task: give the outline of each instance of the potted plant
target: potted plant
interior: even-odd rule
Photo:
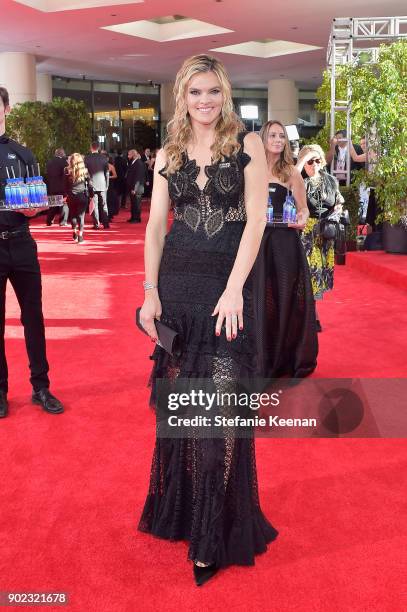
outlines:
[[[406,211],[407,177],[407,41],[400,40],[389,45],[381,45],[377,63],[365,63],[369,56],[361,57],[358,65],[342,67],[338,81],[338,93],[349,85],[352,91],[352,105],[351,114],[353,134],[360,137],[367,135],[370,152],[365,183],[374,188],[378,204],[377,222],[383,222],[384,233],[383,241],[387,251],[407,253],[407,226],[405,222]],[[323,84],[318,92],[318,109],[328,111],[330,107],[330,85],[328,76],[325,72]],[[337,128],[343,127],[345,113],[338,113]],[[322,135],[325,139],[324,147],[328,147],[327,129]]]

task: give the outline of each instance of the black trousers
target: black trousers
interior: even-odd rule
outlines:
[[[106,193],[106,190],[102,191],[94,191],[94,209],[93,214],[94,224],[98,225],[100,221],[106,228],[109,224]]]
[[[134,194],[130,192],[131,214],[131,215],[130,219],[140,221],[141,219],[141,203],[143,195],[143,192],[137,192]]]
[[[68,196],[69,214],[69,219],[71,223],[73,229],[77,227],[81,231],[83,232],[85,215],[88,204],[88,198],[83,194],[72,195],[74,194]]]
[[[7,392],[8,388],[8,370],[5,352],[4,334],[5,330],[5,299],[7,279],[11,282],[21,309],[21,321],[24,327],[24,333],[31,374],[30,381],[35,391],[49,387],[49,381],[48,374],[49,368],[46,356],[46,348],[44,322],[42,310],[42,298],[41,275],[37,254],[37,246],[31,235],[27,232],[7,239],[0,238],[0,389]]]

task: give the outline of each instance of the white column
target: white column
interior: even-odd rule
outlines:
[[[278,120],[285,125],[298,124],[299,107],[298,94],[298,90],[294,81],[286,79],[273,79],[268,82],[268,120],[273,119]]]
[[[36,82],[37,88],[36,97],[37,101],[47,103],[52,101],[52,78],[50,74],[42,73],[37,72],[36,77]]]
[[[175,107],[175,101],[173,93],[174,82],[170,82],[161,84],[160,93],[160,101],[161,123],[161,138],[162,142],[166,132],[166,126],[167,122],[171,119],[174,113]]]
[[[10,105],[23,102],[36,100],[36,61],[35,56],[27,53],[13,52],[4,52],[0,54],[0,84],[8,90],[10,97]]]

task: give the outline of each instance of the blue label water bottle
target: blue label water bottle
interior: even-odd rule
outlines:
[[[297,217],[297,212],[294,199],[292,202],[290,214],[290,222],[292,223],[296,223]]]
[[[16,181],[16,207],[20,208],[23,204],[22,182],[21,178],[17,178]]]
[[[11,206],[12,208],[16,208],[18,204],[18,192],[17,179],[13,178],[12,180],[11,187]]]
[[[288,202],[288,197],[287,197],[283,205],[283,223],[288,223],[290,220],[290,215],[291,205],[289,201]]]
[[[10,207],[11,205],[11,179],[7,179],[6,185],[5,188],[5,205],[6,207]]]
[[[272,223],[273,221],[274,212],[273,208],[272,197],[270,193],[269,192],[267,211],[267,223]]]
[[[42,180],[42,186],[43,190],[42,195],[42,204],[45,206],[49,205],[48,204],[48,199],[47,186],[44,180]]]
[[[35,188],[34,177],[30,177],[27,184],[29,193],[29,205],[31,206],[35,206],[36,191]]]
[[[35,179],[36,206],[39,207],[42,205],[43,197],[43,184],[42,177],[40,176],[36,176]]]
[[[24,208],[28,208],[29,206],[29,197],[28,188],[25,182],[22,179],[21,183],[22,201],[22,203]]]

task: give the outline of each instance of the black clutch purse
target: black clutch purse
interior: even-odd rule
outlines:
[[[161,347],[172,356],[179,357],[181,354],[181,341],[178,333],[157,319],[154,320],[154,321],[158,336],[157,341],[157,345]],[[147,334],[140,321],[140,316],[141,306],[136,311],[136,325],[143,333]]]

